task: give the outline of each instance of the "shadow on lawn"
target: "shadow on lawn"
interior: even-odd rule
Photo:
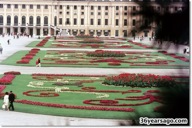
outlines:
[[[153,118],[173,118],[171,119],[180,118],[184,118],[188,120],[188,123],[186,124],[168,124],[170,125],[162,124],[151,124],[149,125],[158,126],[188,126],[190,125],[189,120],[190,122],[189,113],[190,102],[189,97],[189,82],[188,82],[184,84],[186,85],[179,84],[174,86],[175,87],[170,87],[162,90],[163,93],[160,94],[162,101],[163,105],[158,107],[155,110],[156,112],[161,113],[161,116],[155,117]],[[141,117],[147,117],[146,115],[142,115],[136,111],[136,113],[135,111],[136,117],[131,119],[132,120],[132,124],[129,125],[140,126],[149,126],[146,124],[140,124],[139,119]],[[121,126],[125,126],[125,123],[121,122],[118,124]],[[127,121],[130,122],[130,121],[131,120]]]

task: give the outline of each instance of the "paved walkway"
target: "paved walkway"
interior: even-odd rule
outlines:
[[[47,126],[52,126],[56,127],[65,126],[106,126],[104,127],[109,126],[107,127],[114,126],[118,126],[122,125],[126,126],[131,124],[132,123],[126,120],[121,120],[103,119],[90,119],[82,118],[64,117],[54,116],[44,115],[32,114],[17,112],[10,111],[6,111],[0,110],[0,124],[1,126],[12,127],[21,127],[25,126],[30,127],[37,127],[42,126],[40,127]]]
[[[64,117],[50,116],[33,114],[21,113],[20,112],[4,111],[0,110],[0,125],[13,127],[14,126],[106,126],[112,126],[129,125],[132,123],[131,122],[124,120],[109,120],[94,119],[78,118]],[[149,69],[128,69],[124,68],[120,69],[94,68],[81,68],[59,67],[42,67],[38,68],[34,66],[34,67],[11,66],[7,65],[0,65],[0,73],[2,74],[3,72],[12,71],[19,71],[23,74],[40,73],[53,73],[58,74],[56,73],[69,74],[116,74],[128,72],[131,73],[152,73],[160,75],[189,75],[189,69]],[[13,39],[13,37],[9,37],[7,36],[3,38],[1,36],[0,38],[0,42],[3,48],[3,54],[0,54],[0,62],[10,56],[16,52],[20,50],[28,50],[32,48],[30,48],[24,47],[32,41],[37,40],[37,38],[34,38],[22,37],[19,39]],[[167,51],[172,52],[177,52],[182,53],[185,46],[182,46],[176,51],[175,50],[174,46],[171,46]],[[6,44],[8,39],[10,39],[10,45]],[[144,43],[148,43],[147,39],[142,42]],[[43,49],[48,49],[55,50],[55,49],[47,48],[40,48]],[[86,50],[84,49],[75,49],[78,50]],[[88,49],[91,50],[95,50],[93,49]],[[118,50],[116,49],[111,49],[114,50]],[[60,49],[56,48],[58,50]]]

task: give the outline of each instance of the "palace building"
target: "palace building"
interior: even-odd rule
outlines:
[[[58,34],[61,29],[67,29],[71,35],[75,35],[79,34],[99,36],[124,37],[132,36],[137,35],[143,35],[150,38],[155,30],[146,30],[140,33],[137,33],[137,30],[133,31],[136,26],[142,24],[142,22],[136,22],[142,19],[144,23],[148,22],[144,19],[141,18],[143,16],[133,15],[135,10],[136,11],[140,9],[138,2],[145,2],[147,1],[153,3],[154,8],[160,11],[167,10],[173,12],[182,9],[182,0],[173,0],[172,4],[166,7],[167,8],[162,8],[155,3],[156,0],[0,0],[0,34],[22,33],[26,33],[30,35],[54,35]],[[151,24],[152,28],[155,28],[155,24]]]

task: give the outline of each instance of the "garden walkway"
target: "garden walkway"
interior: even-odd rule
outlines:
[[[5,126],[11,126],[9,127],[16,126],[70,126],[113,126],[128,125],[131,123],[130,122],[123,120],[118,120],[96,119],[75,118],[67,117],[62,117],[52,116],[40,115],[23,113],[8,111],[4,111],[0,110],[0,125]],[[151,73],[161,75],[168,75],[166,74],[175,75],[182,75],[184,76],[189,75],[189,69],[149,69],[125,69],[122,68],[120,69],[95,68],[81,68],[59,67],[34,67],[28,67],[16,66],[4,65],[0,65],[0,72],[1,74],[8,71],[19,71],[23,74],[40,73],[52,73],[57,74],[55,73],[70,74],[116,74],[128,72],[131,73]],[[16,52],[20,50],[27,50],[32,49],[24,47],[32,41],[37,40],[36,36],[35,38],[22,37],[19,39],[13,39],[13,37],[9,37],[7,36],[5,37],[0,37],[0,42],[3,48],[3,54],[0,54],[0,62],[10,56]],[[171,46],[167,51],[171,52],[175,52],[175,50],[174,46]],[[182,53],[185,46],[180,46],[177,52]],[[51,48],[40,48],[42,49],[51,50],[55,50]],[[10,39],[10,45],[6,44],[8,39]],[[148,42],[148,40],[147,39],[142,42],[144,43]],[[130,50],[125,50],[128,51],[132,51]],[[59,50],[57,47],[56,49]],[[83,50],[85,49],[80,49]]]

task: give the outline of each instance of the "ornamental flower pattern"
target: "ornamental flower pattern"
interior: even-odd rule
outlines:
[[[7,74],[5,75],[1,78],[0,79],[0,84],[5,84],[5,85],[13,83],[12,82],[12,81],[15,77],[15,75],[11,74]]]
[[[23,95],[42,98],[45,97],[49,98],[50,97],[56,97],[54,98],[60,97],[61,93],[73,93],[79,95],[88,94],[92,95],[96,95],[94,99],[88,99],[82,100],[83,105],[75,105],[51,103],[39,102],[22,99],[20,100],[16,100],[17,103],[28,104],[40,106],[51,107],[70,109],[83,109],[88,110],[111,111],[134,112],[134,110],[138,108],[137,107],[133,109],[134,108],[128,108],[126,107],[141,106],[147,104],[151,104],[155,102],[163,103],[160,96],[158,95],[162,93],[158,90],[148,90],[144,92],[138,89],[118,90],[115,89],[116,87],[110,90],[109,89],[103,90],[97,89],[100,87],[94,86],[84,86],[88,83],[97,82],[101,82],[102,77],[107,77],[104,75],[89,75],[69,74],[32,74],[33,79],[38,80],[40,81],[31,81],[28,86],[34,88],[39,88],[36,90],[30,90],[23,92]],[[56,86],[61,90],[58,92],[56,92],[54,87],[43,86],[47,83],[52,83],[65,81],[65,85],[66,84],[70,83],[70,81],[74,81],[76,79],[70,77],[75,77],[79,76],[80,78],[75,78],[79,81],[82,86],[81,88],[80,86],[76,89],[71,89],[71,87],[60,87]],[[150,74],[146,76],[141,74],[138,74],[138,75],[140,79],[155,78],[159,79],[159,78],[168,80],[172,80],[172,78],[167,76],[158,76]],[[118,79],[122,80],[127,78],[127,75],[134,79],[138,76],[134,76],[136,75],[125,73],[127,74],[121,74],[112,78],[115,80],[119,80]],[[114,93],[118,93],[122,95],[121,98],[117,97],[111,97],[109,96]],[[12,72],[12,74],[20,74],[18,73]],[[153,79],[149,79],[152,80],[148,82],[153,82]],[[6,73],[4,74],[10,75],[10,73]],[[135,101],[131,104],[130,101]],[[65,79],[65,76],[67,76],[67,79]],[[0,85],[0,91],[2,90]],[[140,95],[141,92],[144,95]],[[135,97],[134,94],[138,94]],[[83,81],[82,78],[80,77],[83,77]],[[84,77],[89,77],[87,78]],[[2,88],[4,87],[3,85]]]
[[[171,77],[167,76],[162,76],[151,74],[144,75],[142,74],[133,74],[126,73],[122,74],[115,76],[106,77],[103,83],[103,84],[119,86],[123,86],[140,87],[159,87],[166,86],[166,87],[170,86],[174,86],[176,83]]]

